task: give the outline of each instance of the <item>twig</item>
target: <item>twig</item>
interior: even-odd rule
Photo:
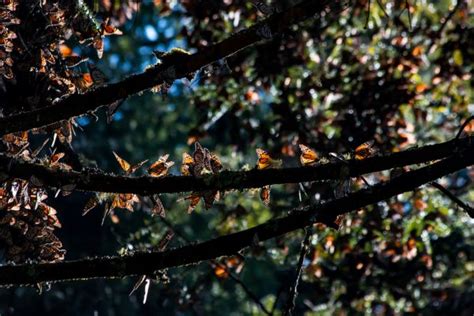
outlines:
[[[465,121],[460,128],[455,138],[455,139],[459,139],[464,131],[464,130],[471,121],[474,120],[474,115],[472,116],[465,120]]]
[[[265,306],[255,294],[249,289],[247,285],[230,271],[227,266],[221,266],[225,269],[231,279],[238,284],[239,284],[248,297],[267,315],[271,315],[271,312],[268,311]],[[177,236],[187,243],[191,243],[191,241],[182,233],[173,226],[171,222],[164,218],[160,216],[160,220],[170,229],[174,231]],[[210,265],[212,267],[219,264],[215,260],[211,260]]]
[[[410,5],[408,0],[405,0],[405,8],[406,6],[408,16],[409,30],[412,30],[412,18],[410,10]]]
[[[288,298],[285,309],[283,315],[288,316],[292,316],[295,306],[295,304],[298,293],[297,289],[302,272],[303,264],[309,248],[311,240],[312,234],[313,233],[311,228],[306,228],[305,237],[301,245],[301,248],[296,270],[295,279],[293,283],[290,287]]]
[[[284,289],[281,285],[276,293],[275,300],[272,307],[271,314],[272,315],[274,314],[277,307],[278,302],[282,293]]]
[[[463,1],[464,0],[458,0],[454,8],[450,11],[448,15],[444,20],[441,25],[440,28],[437,33],[438,33],[438,37],[441,35],[448,22],[450,21],[456,12],[460,7]]]
[[[383,6],[383,5],[380,0],[377,0],[377,3],[380,8],[383,12],[386,18],[390,18],[390,17]]]
[[[365,27],[366,28],[367,28],[369,23],[370,17],[371,4],[371,0],[368,0],[367,16]]]
[[[208,241],[161,252],[138,253],[126,256],[104,257],[85,259],[55,263],[8,265],[0,267],[0,285],[11,285],[34,284],[42,282],[56,282],[77,279],[108,278],[121,278],[127,276],[149,274],[162,269],[187,265],[224,256],[231,256],[245,248],[252,246],[256,240],[263,241],[312,225],[317,222],[324,223],[332,223],[338,215],[341,215],[413,190],[418,187],[466,167],[474,164],[474,148],[456,153],[450,157],[423,168],[408,172],[387,182],[377,184],[367,189],[363,189],[339,199],[333,200],[317,206],[308,206],[300,210],[296,210],[286,217],[272,220],[249,229],[219,237]]]
[[[74,186],[75,190],[99,192],[133,193],[145,196],[157,193],[173,193],[193,191],[244,189],[262,187],[266,185],[331,180],[337,180],[404,166],[414,164],[424,163],[444,158],[456,151],[471,148],[474,144],[474,137],[466,137],[434,145],[430,145],[383,156],[378,156],[360,160],[349,160],[342,162],[333,162],[313,167],[308,167],[239,171],[223,171],[217,174],[201,178],[197,178],[189,176],[169,176],[160,178],[145,176],[140,177],[118,176],[108,174],[94,170],[86,170],[81,172],[52,169],[39,164],[22,161],[0,154],[0,173],[8,175],[13,178],[18,178],[28,180],[34,175],[36,181],[44,186],[59,188],[66,186]]]
[[[462,208],[471,218],[474,218],[474,208],[465,203],[451,192],[448,189],[436,182],[432,182],[431,185],[435,188],[437,189],[456,204]]]
[[[442,34],[448,23],[452,18],[463,2],[463,0],[458,0],[455,6],[448,14],[442,23],[439,29],[433,37],[431,42],[427,49],[427,52],[431,54],[432,53],[431,49],[432,50],[437,40],[440,39]]]

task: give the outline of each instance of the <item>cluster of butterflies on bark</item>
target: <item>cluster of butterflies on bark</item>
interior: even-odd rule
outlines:
[[[203,177],[214,174],[217,174],[224,168],[219,157],[205,148],[198,142],[196,142],[193,154],[183,153],[180,171],[183,176]],[[105,203],[105,210],[102,223],[108,215],[111,215],[115,208],[127,209],[132,212],[134,204],[141,202],[136,194],[126,193],[100,193],[93,197],[86,203],[83,213],[83,216],[100,203]],[[188,213],[193,212],[202,199],[204,202],[204,208],[209,209],[215,201],[219,201],[222,193],[217,190],[209,190],[201,192],[194,192],[180,200],[189,200]],[[152,177],[161,178],[167,176],[171,167],[176,163],[172,161],[168,161],[169,154],[165,154],[147,168],[147,173]],[[302,166],[314,166],[320,163],[326,163],[328,159],[320,156],[316,151],[305,145],[300,144],[300,161]],[[256,151],[258,157],[256,168],[260,170],[272,168],[277,168],[282,165],[282,161],[273,159],[268,152],[258,147]],[[369,141],[358,146],[352,153],[350,157],[357,160],[361,160],[370,157],[376,152],[373,141]],[[113,153],[120,166],[127,176],[131,175],[144,165],[148,160],[132,165],[124,159],[120,157],[117,153]],[[150,197],[153,204],[151,211],[153,215],[165,216],[165,209],[157,193]],[[260,188],[260,197],[263,203],[268,206],[270,202],[270,185]],[[333,154],[334,158],[343,160],[345,159]]]

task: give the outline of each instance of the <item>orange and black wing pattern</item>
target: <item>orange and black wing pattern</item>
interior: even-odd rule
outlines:
[[[304,166],[310,166],[314,165],[320,160],[319,156],[316,151],[300,143],[299,147],[301,151],[300,160],[301,164]]]
[[[362,160],[367,158],[375,154],[376,150],[374,147],[374,142],[373,140],[364,143],[358,146],[354,151],[354,155],[353,155],[356,160]]]

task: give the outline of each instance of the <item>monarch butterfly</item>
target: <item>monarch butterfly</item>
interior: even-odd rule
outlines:
[[[169,154],[167,154],[162,156],[154,163],[148,168],[148,173],[153,177],[162,177],[167,175],[170,167],[174,165],[174,161],[167,161]]]
[[[268,153],[264,150],[260,148],[256,148],[256,152],[258,156],[257,169],[266,169],[273,166],[277,167],[281,165],[281,160],[276,160],[272,159]]]
[[[108,18],[102,23],[101,24],[101,31],[102,35],[107,35],[105,36],[112,35],[120,35],[124,34],[117,28],[109,23],[109,18]]]
[[[265,206],[268,206],[270,203],[270,186],[268,185],[263,187],[262,187],[260,191],[260,197]]]
[[[188,207],[188,211],[187,209],[188,214],[192,213],[198,204],[201,198],[201,196],[195,193],[194,193],[190,195],[186,197],[185,196],[185,200],[190,200],[190,204]]]
[[[152,196],[153,207],[151,211],[151,212],[153,216],[158,215],[164,218],[166,214],[165,211],[164,207],[161,200],[158,195],[157,196],[156,194]]]
[[[300,143],[299,147],[301,151],[300,160],[301,164],[304,166],[310,166],[316,164],[320,159],[317,153],[313,150],[306,146]]]
[[[205,191],[202,195],[204,201],[205,207],[206,210],[211,208],[214,202],[220,200],[220,192],[218,191]]]
[[[218,173],[223,167],[219,157],[216,155],[212,153],[211,154],[210,160],[211,168],[213,173]]]
[[[201,146],[199,142],[195,142],[195,150],[193,154],[194,165],[193,168],[193,175],[196,176],[201,176],[205,174],[212,173],[211,160],[211,155],[208,149]]]
[[[182,161],[181,170],[182,175],[186,176],[190,176],[191,174],[191,168],[194,162],[194,160],[192,156],[187,153],[183,153],[182,157]]]
[[[373,155],[376,151],[374,147],[374,142],[373,140],[364,143],[358,146],[354,151],[354,158],[357,160],[362,160],[367,158]]]
[[[126,173],[128,175],[133,173],[138,169],[144,164],[149,160],[147,160],[143,161],[135,165],[131,165],[124,159],[119,156],[114,152],[113,153],[120,166]]]

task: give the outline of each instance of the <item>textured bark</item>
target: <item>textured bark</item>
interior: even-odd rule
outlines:
[[[223,171],[218,174],[200,178],[188,176],[169,176],[162,178],[156,178],[147,176],[137,177],[116,176],[93,170],[88,170],[81,172],[52,169],[41,165],[15,160],[0,154],[0,179],[10,177],[28,180],[34,175],[34,183],[40,183],[46,186],[60,188],[65,186],[72,187],[77,190],[101,192],[132,193],[143,195],[148,195],[156,193],[174,193],[192,191],[221,190],[256,188],[271,184],[275,184],[344,179],[350,177],[355,177],[365,174],[415,164],[425,163],[444,158],[454,153],[474,146],[474,137],[467,137],[434,145],[430,145],[384,156],[370,158],[362,160],[350,160],[346,162],[330,163],[313,167],[309,167],[240,171]]]

